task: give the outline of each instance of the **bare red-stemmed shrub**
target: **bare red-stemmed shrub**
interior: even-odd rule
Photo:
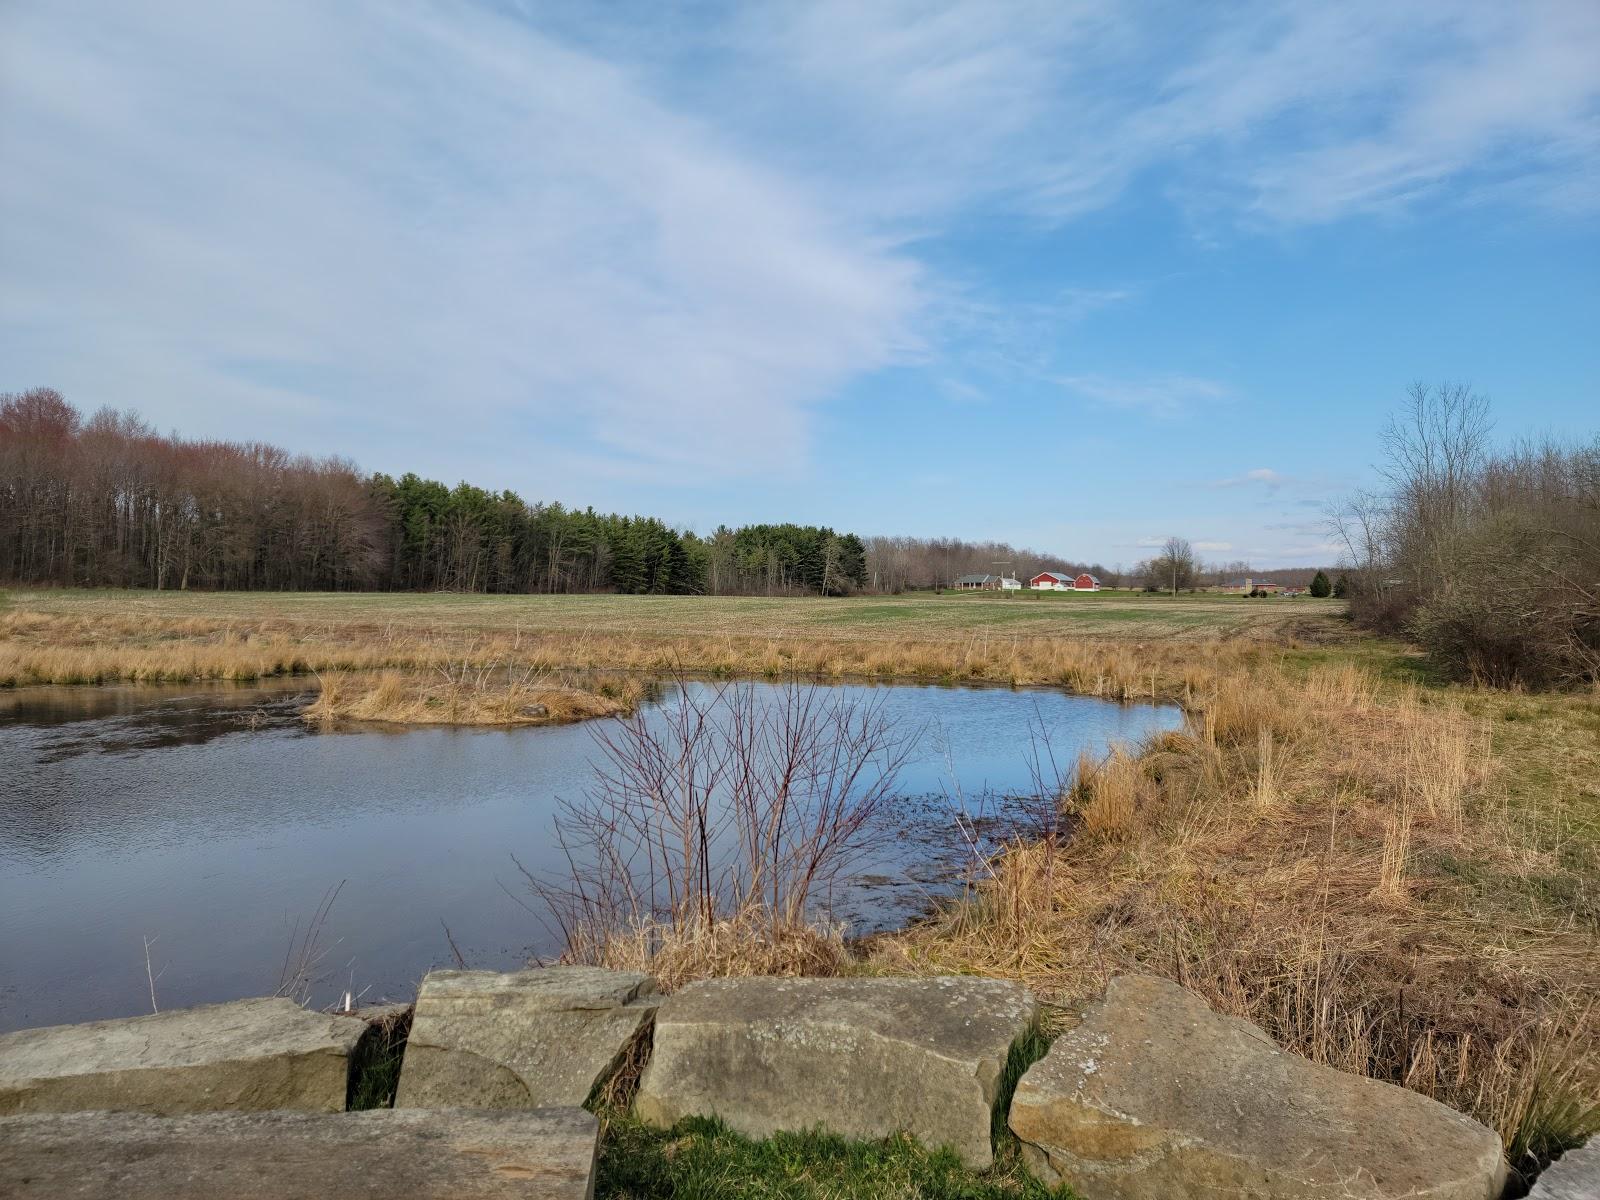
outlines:
[[[839,693],[815,684],[794,680],[778,685],[728,684],[702,692],[679,684],[675,701],[594,732],[599,757],[594,782],[580,798],[561,802],[555,836],[568,866],[562,879],[525,874],[571,961],[609,962],[626,946],[631,961],[686,941],[712,942],[706,932],[735,923],[777,944],[814,920],[817,903],[881,833],[874,820],[890,797],[913,743],[886,714],[880,700]]]

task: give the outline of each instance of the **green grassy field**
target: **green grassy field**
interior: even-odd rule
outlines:
[[[1251,600],[1236,596],[1184,594],[1174,597],[1132,592],[908,595],[899,597],[817,598],[701,597],[592,595],[554,596],[381,593],[221,593],[51,589],[10,591],[10,608],[60,617],[275,621],[322,627],[351,625],[482,632],[595,633],[649,636],[735,635],[779,638],[952,640],[992,633],[1023,637],[1081,637],[1138,640],[1297,635],[1312,642],[1337,635],[1344,603],[1306,598]]]

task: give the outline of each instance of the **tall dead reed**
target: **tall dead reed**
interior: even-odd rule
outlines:
[[[324,725],[339,721],[497,726],[556,724],[631,713],[644,694],[645,684],[633,676],[615,681],[576,680],[550,671],[492,663],[474,665],[460,662],[444,664],[428,672],[386,670],[374,676],[339,672],[318,676],[319,694],[302,712],[306,719]]]

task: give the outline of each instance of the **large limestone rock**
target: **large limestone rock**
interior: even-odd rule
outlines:
[[[1506,1176],[1498,1137],[1471,1119],[1413,1092],[1320,1066],[1279,1049],[1263,1031],[1243,1020],[1213,1013],[1204,1001],[1169,981],[1134,975],[1113,979],[1104,997],[1021,1078],[1008,1119],[1034,1172],[1048,1183],[1066,1182],[1087,1200],[1168,1200],[1176,1196],[1351,1200],[1410,1197],[1432,1200],[1496,1200]]]
[[[396,1102],[401,1107],[530,1108],[583,1105],[595,1087],[611,1075],[636,1039],[648,1030],[660,999],[648,975],[585,967],[555,967],[503,974],[481,971],[435,971],[424,977],[404,1056]]]
[[[1594,1138],[1582,1147],[1566,1152],[1539,1176],[1528,1196],[1528,1200],[1600,1200],[1600,1138]]]
[[[217,1200],[501,1200],[590,1200],[599,1128],[593,1115],[572,1108],[517,1112],[382,1110],[329,1115],[286,1112],[188,1114],[166,1118],[130,1113],[89,1112],[0,1118],[0,1195],[11,1200]]]
[[[931,1146],[950,1145],[969,1165],[986,1166],[992,1161],[991,1122],[1008,1050],[1037,1017],[1037,1002],[1023,987],[1003,981],[963,977],[926,979],[725,979],[692,984],[668,998],[658,1012],[653,1053],[635,1102],[638,1115],[664,1127],[690,1115],[718,1116],[733,1128],[754,1137],[821,1126],[850,1137],[873,1138],[904,1130]]]
[[[24,1030],[0,1036],[0,1115],[97,1109],[167,1114],[223,1109],[342,1111],[346,1106],[350,1054],[367,1028],[363,1021],[308,1011],[286,998],[258,998],[134,1018]]]

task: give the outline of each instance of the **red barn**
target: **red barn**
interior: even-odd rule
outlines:
[[[1083,591],[1097,591],[1101,589],[1101,584],[1098,578],[1088,573],[1084,573],[1077,576],[1073,581],[1072,586],[1074,590]]]
[[[1074,585],[1071,577],[1058,572],[1044,571],[1029,580],[1029,587],[1034,589],[1055,590],[1068,590]]]

